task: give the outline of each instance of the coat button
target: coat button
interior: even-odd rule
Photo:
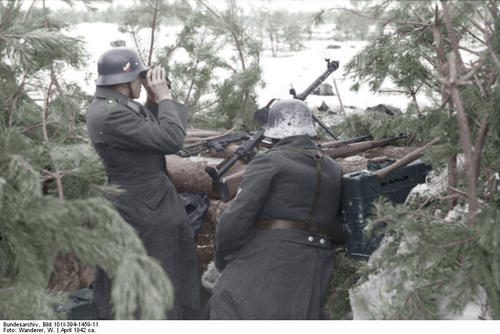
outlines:
[[[309,236],[308,239],[309,242],[313,242],[314,241],[314,237],[313,236]]]
[[[325,244],[325,239],[321,238],[323,239],[320,239],[320,244],[323,245]]]

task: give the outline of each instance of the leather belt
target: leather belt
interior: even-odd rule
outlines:
[[[316,233],[323,234],[330,237],[330,230],[326,228],[322,228],[316,225],[309,224],[305,222],[301,221],[286,220],[278,219],[274,219],[272,220],[258,220],[256,223],[256,228],[263,230],[278,230],[303,231]]]

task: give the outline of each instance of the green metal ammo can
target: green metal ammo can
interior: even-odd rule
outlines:
[[[384,196],[394,203],[403,203],[410,192],[417,184],[424,183],[427,175],[430,171],[431,167],[417,160],[394,171],[382,180],[375,175],[376,171],[393,163],[396,160],[388,160],[379,163],[375,163],[369,160],[367,165],[367,169],[346,174],[342,178],[342,221],[345,239],[346,255],[349,257],[359,259],[368,259],[373,252],[379,246],[382,236],[380,235],[368,238],[365,231],[367,220],[374,201],[378,196]]]

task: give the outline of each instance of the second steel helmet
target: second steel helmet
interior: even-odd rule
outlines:
[[[270,138],[279,139],[291,136],[300,135],[307,135],[313,137],[317,135],[316,131],[313,124],[312,114],[309,108],[305,102],[295,99],[289,99],[285,100],[280,100],[274,103],[269,110],[266,123],[263,126],[265,136]]]
[[[98,77],[96,80],[96,85],[112,85],[131,82],[135,80],[140,73],[148,70],[150,68],[143,64],[137,52],[129,48],[120,47],[116,48],[113,48],[102,54],[98,60]]]

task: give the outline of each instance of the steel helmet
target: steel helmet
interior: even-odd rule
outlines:
[[[300,135],[307,135],[313,137],[317,135],[312,119],[312,114],[309,108],[305,102],[295,99],[288,99],[286,100],[280,100],[276,102],[270,107],[266,122],[263,126],[265,136],[270,138],[279,139],[291,136]]]
[[[96,85],[101,85],[105,86],[131,82],[135,80],[140,73],[149,70],[149,67],[145,66],[136,51],[130,48],[119,47],[117,48],[113,48],[102,54],[98,60],[98,76],[96,80]]]

